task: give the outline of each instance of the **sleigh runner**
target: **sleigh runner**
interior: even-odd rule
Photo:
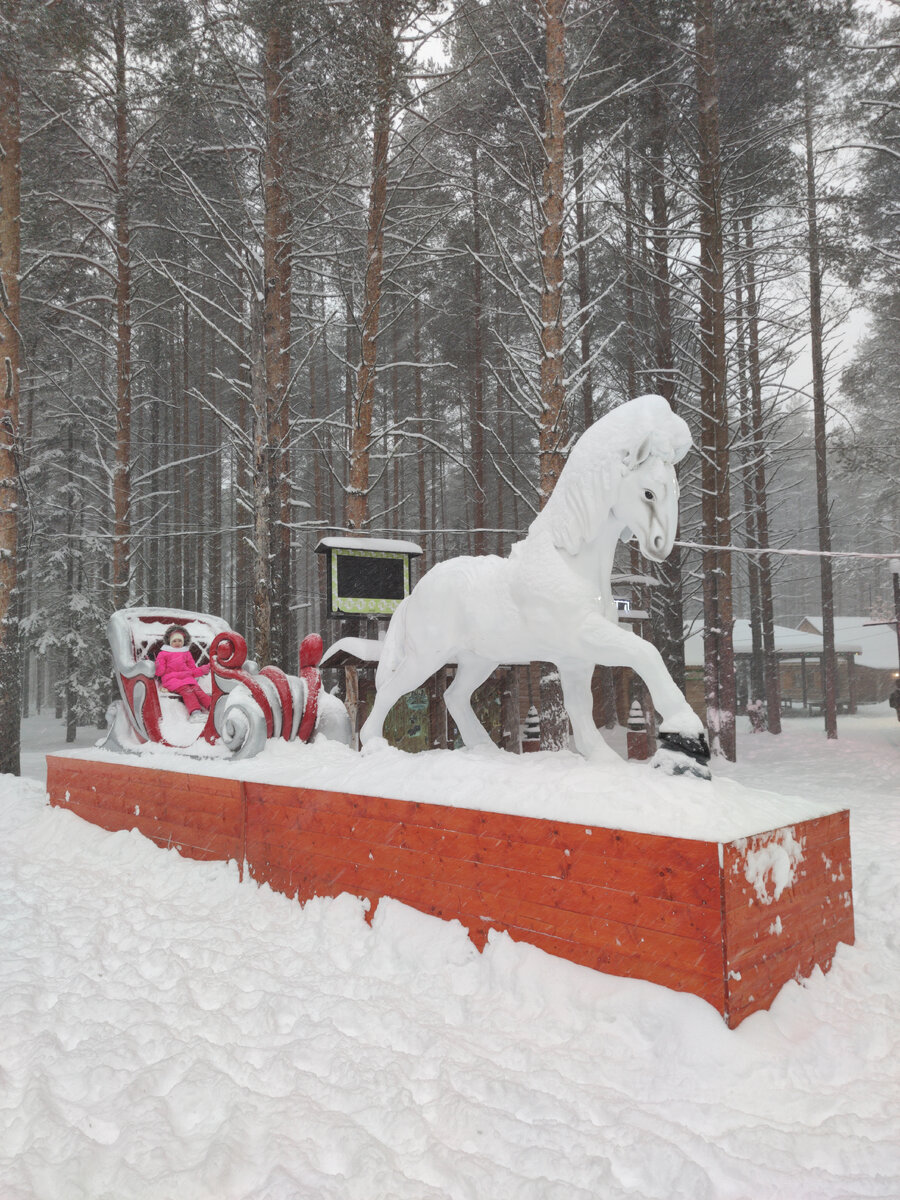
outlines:
[[[107,631],[121,698],[104,744],[107,749],[135,751],[150,742],[182,752],[200,749],[200,743],[221,746],[235,758],[249,758],[259,753],[270,738],[306,742],[320,734],[347,743],[349,739],[349,723],[342,703],[322,691],[319,667],[323,648],[321,636],[312,633],[301,643],[299,675],[290,675],[274,665],[261,668],[247,657],[246,640],[218,616],[176,609],[132,608],[114,612],[108,621]],[[174,624],[184,628],[190,636],[190,651],[197,665],[210,667],[200,686],[208,681],[211,702],[207,719],[202,726],[192,725],[181,698],[165,689],[156,677],[155,660],[164,644],[165,630]]]

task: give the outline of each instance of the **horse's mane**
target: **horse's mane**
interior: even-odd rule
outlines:
[[[646,395],[627,402],[606,414],[586,430],[573,447],[551,496],[530,527],[529,533],[542,531],[550,535],[554,544],[572,554],[577,553],[583,544],[592,540],[616,499],[620,482],[628,472],[650,455],[672,464],[681,460],[691,447],[692,441],[686,421],[674,414],[664,396]]]

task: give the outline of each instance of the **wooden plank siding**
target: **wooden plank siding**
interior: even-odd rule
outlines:
[[[844,811],[793,825],[786,831],[802,849],[802,857],[794,872],[794,881],[775,899],[775,887],[767,880],[766,901],[762,901],[755,886],[747,878],[748,854],[762,852],[780,839],[784,831],[776,830],[724,845],[723,861],[726,958],[728,969],[726,982],[728,1020],[733,1027],[754,1011],[768,1008],[780,988],[791,979],[808,977],[816,966],[827,972],[839,942],[853,944],[854,936],[849,811]]]
[[[203,860],[234,860],[243,876],[243,826],[245,810],[242,781],[117,764],[109,764],[50,755],[47,759],[47,785],[51,803],[68,809],[89,821],[111,831],[134,828],[163,848],[175,847],[183,856]]]
[[[47,756],[50,801],[110,830],[136,828],[161,846],[173,847],[188,857],[233,859],[257,881],[300,901],[348,892],[369,901],[368,920],[382,897],[390,897],[444,920],[460,920],[480,950],[492,929],[595,970],[646,980],[703,997],[734,1027],[752,1012],[768,1007],[783,983],[829,967],[838,941],[853,942],[852,882],[847,811],[729,843],[638,833],[440,805],[163,771],[153,768]],[[765,853],[773,841],[803,848],[790,886],[761,900],[748,855]]]

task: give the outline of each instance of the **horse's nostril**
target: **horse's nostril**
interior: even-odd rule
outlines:
[[[653,539],[653,543],[654,549],[659,550],[663,549],[664,543],[664,539],[662,535],[657,534]]]

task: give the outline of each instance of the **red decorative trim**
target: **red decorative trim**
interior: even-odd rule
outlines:
[[[170,744],[163,738],[161,730],[161,707],[155,678],[141,675],[129,678],[120,675],[128,706],[135,718],[139,718],[143,724],[151,741],[167,746]],[[139,682],[145,684],[145,697],[143,705],[139,712],[135,710],[134,691]],[[145,741],[144,737],[138,733],[141,742]]]
[[[282,735],[285,740],[290,740],[293,721],[293,700],[286,673],[279,668],[272,666],[268,666],[261,669],[259,674],[269,679],[275,685],[281,703],[282,713]]]
[[[301,643],[299,653],[299,664],[301,671],[306,667],[318,667],[324,652],[323,638],[317,632],[306,636]]]
[[[246,660],[247,654],[246,640],[236,632],[230,631],[216,636],[209,650],[213,683],[211,711],[215,708],[216,702],[224,693],[217,683],[217,676],[237,680],[246,686],[264,714],[266,722],[267,737],[274,737],[274,716],[269,702],[263,689],[251,674],[240,669]]]
[[[306,697],[304,711],[298,730],[298,739],[304,743],[308,741],[314,731],[318,713],[318,704],[321,687],[321,677],[318,667],[324,651],[323,640],[319,634],[313,633],[304,638],[301,644],[299,656],[300,676],[306,686]]]

